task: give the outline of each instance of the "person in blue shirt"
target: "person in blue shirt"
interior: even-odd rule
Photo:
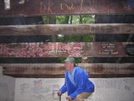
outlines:
[[[79,67],[78,68],[75,64],[75,59],[72,57],[67,57],[65,61],[65,64],[64,65],[66,70],[65,75],[65,82],[64,84],[57,93],[59,97],[60,96],[64,93],[67,92],[68,96],[66,98],[67,100],[72,101],[84,101],[84,99],[88,98],[94,91],[94,87],[95,89],[93,82],[88,79],[88,73],[84,71],[84,70]]]

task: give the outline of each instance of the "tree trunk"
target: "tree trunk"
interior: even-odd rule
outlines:
[[[49,24],[56,24],[56,16],[50,16],[49,19]],[[56,35],[52,35],[52,42],[56,42]]]
[[[69,16],[65,16],[64,24],[68,24],[69,20]]]
[[[70,24],[72,24],[72,20],[73,16],[71,14],[70,19]]]
[[[79,23],[82,24],[82,17],[83,16],[79,15]]]

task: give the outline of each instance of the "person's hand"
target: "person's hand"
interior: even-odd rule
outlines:
[[[73,99],[69,96],[67,96],[66,98],[67,100],[71,100]]]
[[[58,96],[61,96],[62,93],[59,91],[57,93]]]

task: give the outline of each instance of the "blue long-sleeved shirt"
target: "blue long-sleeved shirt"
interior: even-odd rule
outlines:
[[[68,75],[68,71],[65,72],[65,82],[63,86],[61,87],[60,92],[64,93],[67,92],[69,96],[73,99],[75,99],[77,95],[83,92],[90,92],[88,93],[93,92],[94,92],[94,84],[88,79],[88,75],[84,70],[79,67],[75,67],[74,78],[74,79],[76,86],[73,84],[72,83],[69,78]]]

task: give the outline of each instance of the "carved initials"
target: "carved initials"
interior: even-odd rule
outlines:
[[[49,2],[48,11],[49,13],[53,13],[51,9],[51,6],[54,4]]]
[[[63,6],[67,6],[65,7],[69,10],[73,10],[75,8],[73,4],[70,5],[72,6],[68,6],[67,4],[62,3],[60,4],[61,10],[65,10],[63,8]]]

